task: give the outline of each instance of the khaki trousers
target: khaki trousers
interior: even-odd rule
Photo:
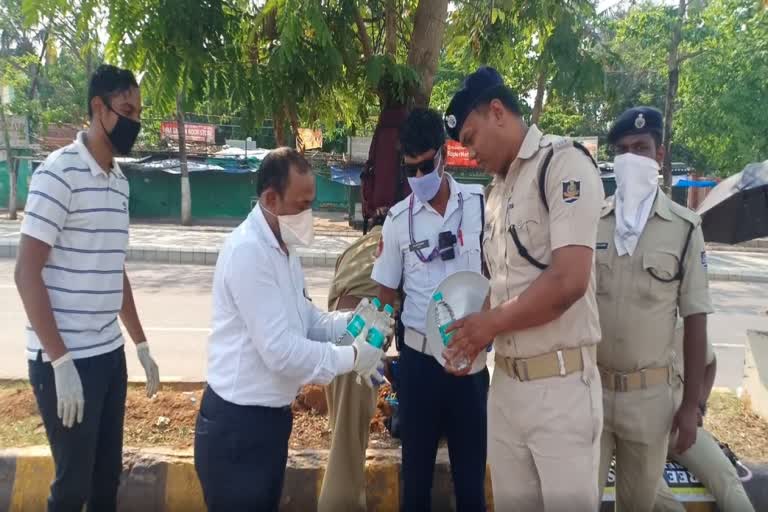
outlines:
[[[357,512],[366,510],[366,487],[365,470],[366,452],[369,436],[370,423],[376,409],[377,391],[357,382],[355,373],[351,372],[335,378],[326,388],[326,394],[329,407],[329,419],[332,437],[328,463],[324,476],[318,503],[318,512]]]
[[[601,382],[596,367],[588,360],[585,370],[565,376],[524,382],[512,378],[499,369],[494,371],[488,405],[489,436],[488,457],[491,473],[495,510],[523,512],[565,512],[598,510],[599,498],[596,485],[599,457],[599,444],[602,422]]]
[[[680,456],[671,456],[672,460],[684,466],[694,474],[705,486],[714,497],[720,512],[754,512],[754,509],[732,464],[723,453],[714,438],[704,428],[698,428],[697,437],[693,446]],[[653,512],[685,512],[682,503],[678,502],[667,485],[663,477],[659,482],[655,504],[653,508]]]
[[[612,456],[616,454],[616,511],[652,512],[659,480],[663,476],[668,448],[668,441],[673,417],[679,403],[680,387],[678,380],[672,383],[659,385],[643,390],[620,392],[603,390],[604,422],[600,452],[600,470],[597,482],[601,492],[605,485]]]

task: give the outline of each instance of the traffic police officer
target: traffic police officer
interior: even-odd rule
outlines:
[[[684,466],[696,476],[714,497],[720,512],[755,512],[734,465],[725,454],[714,437],[704,429],[701,424],[707,409],[706,405],[714,383],[716,371],[716,358],[710,340],[707,338],[706,359],[706,366],[703,385],[699,405],[700,419],[695,442],[687,451],[679,455],[672,453],[668,454],[672,460]],[[658,491],[653,509],[654,512],[685,512],[685,509],[670,490],[664,478],[659,481]],[[682,328],[676,330],[676,346],[682,349]]]
[[[372,277],[381,285],[380,296],[382,303],[393,303],[401,280],[405,297],[401,319],[405,327],[404,343],[401,349],[398,377],[398,395],[400,406],[402,453],[402,511],[429,511],[436,454],[440,437],[447,436],[448,446],[458,511],[482,511],[486,509],[484,491],[487,443],[486,409],[489,375],[485,365],[485,354],[476,360],[469,376],[457,377],[448,374],[431,352],[426,343],[426,312],[434,290],[446,276],[459,271],[481,272],[481,238],[483,223],[483,193],[480,185],[460,185],[444,171],[447,152],[442,117],[432,110],[417,109],[413,111],[402,127],[400,137],[403,166],[413,193],[390,209],[383,228],[381,251],[374,266]]]
[[[674,453],[684,453],[695,441],[706,344],[706,315],[712,311],[708,287],[703,237],[698,215],[671,201],[658,186],[659,169],[664,156],[664,148],[661,144],[662,114],[654,108],[639,107],[628,110],[617,119],[609,132],[608,141],[617,149],[614,164],[617,187],[616,194],[606,202],[599,225],[596,249],[598,291],[597,295],[603,338],[598,350],[598,363],[604,388],[603,403],[605,414],[601,446],[599,488],[605,484],[611,458],[616,453],[616,508],[639,511],[652,511],[659,479],[664,470],[669,438],[672,429]],[[680,401],[680,377],[674,366],[674,332],[678,315],[684,318],[684,354],[685,380],[682,405]]]
[[[535,125],[525,125],[516,99],[493,68],[483,67],[467,77],[462,88],[453,98],[444,118],[450,136],[465,145],[483,168],[494,174],[494,186],[488,198],[484,247],[491,282],[490,309],[454,322],[454,337],[445,357],[475,356],[492,339],[497,353],[488,407],[489,459],[496,510],[544,511],[551,512],[597,510],[599,497],[593,480],[597,477],[599,440],[602,422],[601,387],[595,361],[595,345],[600,339],[593,269],[593,253],[600,210],[604,196],[598,172],[587,151],[565,138],[544,135]]]

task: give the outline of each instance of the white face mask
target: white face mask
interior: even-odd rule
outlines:
[[[658,189],[658,179],[659,165],[654,159],[630,153],[626,153],[615,157],[614,162],[614,170],[617,187],[615,198],[616,227],[614,239],[617,251],[620,256],[627,254],[632,255],[648,220]]]
[[[313,212],[311,208],[303,211],[297,214],[289,215],[276,215],[265,208],[262,208],[269,214],[277,218],[281,237],[283,242],[288,248],[292,248],[311,245],[314,239],[314,223]]]
[[[627,198],[631,196],[638,197],[643,197],[652,191],[655,192],[658,186],[659,166],[657,162],[650,158],[630,153],[625,153],[614,158],[614,170],[617,187],[617,193],[623,198]]]

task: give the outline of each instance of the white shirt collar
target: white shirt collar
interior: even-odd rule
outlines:
[[[81,158],[88,166],[93,176],[98,176],[102,174],[107,174],[96,161],[86,146],[84,140],[85,132],[80,130],[77,134],[74,144],[76,150]],[[113,157],[113,163],[112,172],[119,178],[126,179],[118,164]]]
[[[282,249],[275,235],[266,220],[266,218],[259,203],[257,203],[249,215],[249,219],[251,224],[251,229],[254,229],[269,245],[282,251]]]
[[[446,217],[450,215],[454,209],[458,206],[459,185],[449,173],[445,172],[445,176],[448,181],[450,194],[446,209]],[[416,214],[423,208],[428,206],[424,203],[414,194],[412,194],[414,199],[413,213]],[[428,208],[433,209],[430,204]]]

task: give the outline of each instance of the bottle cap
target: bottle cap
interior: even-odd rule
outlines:
[[[375,307],[377,310],[380,309],[381,305],[381,303],[378,298],[373,298],[371,302]]]
[[[442,293],[440,292],[435,292],[433,296],[433,300],[437,302],[442,301],[444,298]]]
[[[388,304],[384,306],[384,311],[387,315],[391,316],[394,314],[394,310],[392,306]]]

